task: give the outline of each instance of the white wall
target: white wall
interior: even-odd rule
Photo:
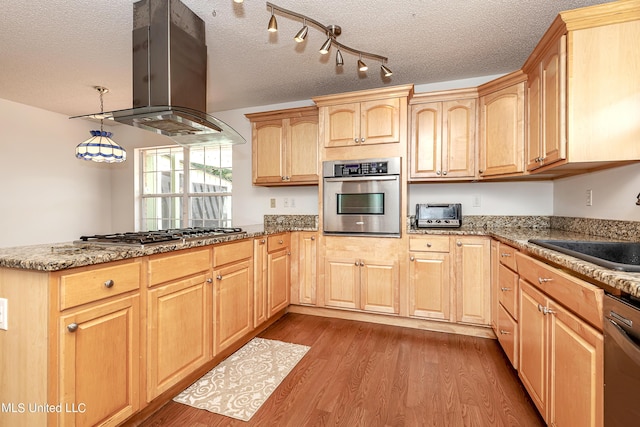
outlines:
[[[111,193],[110,170],[108,165],[78,160],[75,156],[75,146],[90,137],[89,131],[96,125],[83,120],[70,120],[65,116],[6,100],[0,99],[0,191],[0,247],[5,247],[73,240],[84,234],[111,232]]]
[[[558,216],[583,217],[590,218],[624,220],[631,221],[640,221],[640,206],[635,204],[640,191],[640,163],[561,179],[554,182],[554,214]],[[586,206],[586,193],[588,189],[592,190],[592,206]]]

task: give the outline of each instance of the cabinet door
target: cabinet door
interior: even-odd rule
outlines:
[[[498,300],[499,294],[499,280],[498,271],[500,263],[499,262],[499,249],[500,243],[492,239],[490,248],[491,252],[491,326],[495,333],[497,333],[498,306],[499,302]]]
[[[409,268],[410,274],[409,285],[410,301],[409,314],[412,316],[445,320],[450,320],[450,255],[446,253],[415,253],[411,252]]]
[[[147,351],[147,402],[152,400],[209,360],[211,352],[211,319],[208,311],[211,306],[211,294],[210,275],[202,274],[192,278],[179,281],[149,290],[148,296]]]
[[[520,280],[519,329],[520,342],[519,347],[519,375],[531,398],[544,419],[548,420],[547,374],[548,343],[547,323],[544,313],[538,308],[546,306],[547,301],[546,297],[522,280]]]
[[[542,166],[541,159],[543,159],[541,129],[542,131],[542,98],[540,72],[539,66],[535,71],[528,75],[527,86],[527,138],[526,161],[526,170],[532,170]]]
[[[490,256],[489,239],[481,237],[458,237],[456,241],[455,255],[456,259],[456,321],[481,325],[490,325]]]
[[[399,313],[398,285],[399,275],[398,263],[394,261],[373,260],[369,259],[361,261],[360,270],[361,302],[360,308],[366,311],[389,313]]]
[[[481,114],[481,176],[488,176],[518,173],[523,171],[524,167],[524,82],[512,86],[482,97],[481,102],[482,107]]]
[[[566,105],[566,36],[562,36],[551,51],[546,54],[542,61],[541,68],[542,116],[542,148],[545,165],[566,158],[566,119],[565,115]]]
[[[324,143],[324,147],[350,146],[359,143],[360,133],[360,103],[352,103],[325,107],[321,108],[321,114],[323,114],[324,124],[324,132],[325,138]]]
[[[400,141],[400,101],[397,97],[392,99],[380,100],[362,102],[360,105],[360,143],[367,144],[394,143]]]
[[[116,425],[137,411],[139,407],[139,367],[140,359],[139,320],[139,297],[135,295],[60,317],[59,323],[60,337],[59,363],[60,367],[59,401],[63,407],[59,420],[61,426],[90,426],[107,424]]]
[[[257,327],[268,319],[268,303],[267,298],[268,292],[267,288],[268,282],[268,266],[266,238],[254,239],[254,326]]]
[[[317,270],[317,233],[313,232],[302,232],[299,237],[298,270],[299,302],[302,304],[307,304],[316,305]]]
[[[552,301],[548,304],[551,311],[547,316],[549,323],[549,344],[550,348],[549,369],[549,399],[550,405],[549,424],[557,426],[580,426],[601,427],[603,423],[603,338],[602,334],[571,314],[561,306]]]
[[[253,183],[258,184],[281,183],[286,175],[284,159],[285,157],[285,134],[284,125],[282,120],[265,121],[253,123],[252,132]]]
[[[515,369],[519,368],[518,367],[518,324],[505,309],[502,305],[499,305],[498,311],[497,330],[496,335],[505,353]]]
[[[318,170],[319,166],[318,157],[318,115],[312,117],[292,118],[288,120],[288,126],[286,127],[287,137],[287,174],[289,183],[303,183],[318,184],[319,175]]]
[[[442,113],[442,176],[451,178],[462,177],[471,177],[475,175],[476,139],[476,109],[477,101],[474,99],[460,100],[443,102]]]
[[[215,293],[215,305],[216,309],[215,318],[216,331],[215,336],[215,350],[216,354],[233,343],[244,335],[253,329],[253,287],[252,264],[251,260],[245,260],[214,271],[216,292]]]
[[[289,305],[290,277],[290,255],[289,248],[285,247],[284,249],[268,254],[268,306],[269,318]]]
[[[411,105],[411,123],[410,174],[412,178],[436,178],[441,176],[442,170],[441,160],[442,158],[442,146],[441,142],[442,130],[442,102],[436,102],[432,103]]]
[[[355,309],[360,307],[359,279],[359,261],[355,259],[325,257],[325,305],[329,306]]]

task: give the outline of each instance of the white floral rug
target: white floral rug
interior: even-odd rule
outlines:
[[[172,400],[174,401],[219,414],[245,421],[249,420],[308,351],[310,347],[306,346],[259,338],[255,338],[214,368]]]

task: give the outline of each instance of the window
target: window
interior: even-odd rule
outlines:
[[[200,147],[188,148],[177,146],[139,150],[140,166],[140,229],[144,231],[189,227],[231,227],[232,163],[232,146]]]

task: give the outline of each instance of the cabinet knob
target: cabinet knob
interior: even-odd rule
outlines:
[[[438,170],[436,171],[436,175],[439,175],[437,176],[441,175],[441,171],[439,170]]]
[[[114,285],[114,281],[111,279],[108,280],[104,282],[104,286],[107,288],[112,288]]]
[[[284,177],[283,175],[281,178],[282,181],[285,181],[286,179],[285,175]]]
[[[538,304],[537,307],[538,311],[542,312],[543,310],[543,306],[540,304]]]
[[[510,291],[512,289],[507,287],[506,287],[502,287],[500,288],[502,292]]]
[[[213,281],[213,279],[211,278],[207,278],[206,282],[208,283],[212,283]]]
[[[363,261],[360,261],[359,265],[361,266],[361,267],[365,265]]]
[[[289,175],[288,177],[287,175],[285,178],[286,181],[289,181],[290,179]]]
[[[266,240],[265,239],[261,239],[259,243],[261,244],[265,244],[266,242]]]
[[[219,273],[216,277],[217,280],[222,280],[222,275],[220,274]]]
[[[72,332],[76,332],[78,328],[78,324],[76,323],[72,323],[68,325],[67,328],[68,331],[74,333]]]
[[[500,334],[504,335],[508,335],[512,333],[511,332],[504,330],[501,329],[500,332]]]
[[[365,138],[363,137],[360,139],[361,143],[364,143],[365,142]]]
[[[545,278],[539,277],[538,280],[539,284],[541,284],[552,281],[554,279],[550,278]]]
[[[411,256],[410,259],[410,261],[415,261],[415,257],[413,256]]]
[[[279,244],[283,244],[283,240],[281,238],[278,242]]]
[[[501,256],[504,257],[509,257],[512,255],[509,253],[501,253]]]
[[[289,252],[288,250],[287,255],[290,256],[291,254],[290,250]]]
[[[443,175],[447,175],[447,171],[443,171],[442,173]]]
[[[460,247],[462,246],[462,242],[461,241],[457,241],[456,244],[459,248]]]
[[[311,236],[310,240],[313,241],[315,240],[315,236]]]
[[[426,245],[428,248],[432,247],[432,244],[430,243],[426,243]]]
[[[484,170],[480,169],[479,172],[480,174],[484,173]]]

